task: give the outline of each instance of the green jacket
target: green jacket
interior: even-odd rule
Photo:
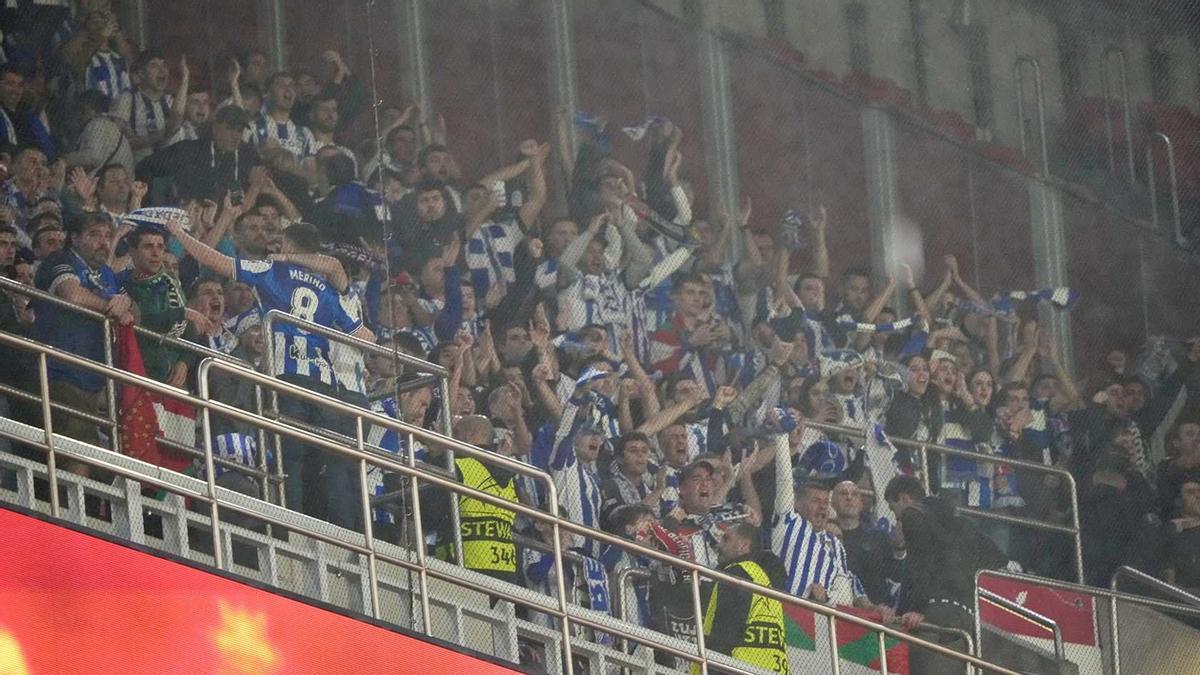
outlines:
[[[149,277],[138,279],[132,270],[127,270],[118,277],[122,286],[140,311],[139,325],[151,331],[177,338],[182,336],[187,327],[185,315],[186,299],[179,281],[164,271]],[[188,353],[149,337],[139,334],[137,339],[148,376],[159,381],[166,381],[176,363],[186,359]]]

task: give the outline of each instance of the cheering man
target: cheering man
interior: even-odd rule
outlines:
[[[279,309],[305,321],[336,329],[356,337],[373,342],[375,337],[348,308],[344,298],[324,276],[298,265],[267,260],[248,260],[224,255],[188,234],[176,219],[167,226],[196,261],[220,275],[249,285],[257,291],[264,311]],[[286,474],[285,495],[289,506],[348,528],[360,528],[361,508],[356,494],[357,465],[346,457],[330,454],[323,457],[317,448],[306,445],[294,438],[285,437],[283,448],[283,466]],[[328,339],[281,321],[274,326],[270,341],[274,354],[272,375],[320,394],[346,400],[347,394],[336,384]],[[354,436],[353,421],[326,408],[294,397],[280,396],[279,411],[281,415],[346,436]],[[306,223],[296,223],[284,231],[283,255],[312,254],[319,252],[320,240],[315,227]]]

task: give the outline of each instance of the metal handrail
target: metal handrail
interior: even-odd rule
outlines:
[[[1174,236],[1177,244],[1181,246],[1185,244],[1182,228],[1176,169],[1175,156],[1173,144],[1169,136],[1162,132],[1157,131],[1152,133],[1146,147],[1145,154],[1151,210],[1152,227],[1157,230],[1159,226],[1159,219],[1158,198],[1156,184],[1156,174],[1153,156],[1153,148],[1156,141],[1161,141],[1166,148],[1171,201],[1173,213]]]
[[[1119,582],[1121,577],[1126,577],[1173,597],[1187,604],[1200,607],[1200,596],[1195,595],[1175,585],[1168,583],[1130,566],[1120,566],[1114,572],[1110,580],[1110,590],[1119,591]]]
[[[1015,83],[1021,154],[1027,156],[1023,83],[1023,66],[1032,67],[1034,74],[1035,94],[1039,128],[1040,158],[1043,177],[1050,177],[1049,167],[1045,115],[1045,104],[1042,75],[1040,64],[1037,58],[1030,56],[1019,56],[1014,63],[1013,72]]]
[[[112,351],[111,318],[102,313],[82,307],[51,294],[4,277],[0,277],[0,290],[30,297],[100,323],[105,331],[104,346],[105,364],[116,367]],[[106,385],[106,401],[109,417],[105,418],[52,401],[49,408],[109,429],[114,451],[119,451],[119,420],[117,416],[117,399],[115,386],[110,380]],[[132,329],[139,336],[151,339],[201,358],[216,358],[236,363],[247,363],[227,353],[185,340],[156,332],[135,324]],[[260,462],[261,466],[257,469],[217,457],[217,463],[227,468],[259,479],[266,498],[269,482],[282,482],[282,476],[270,476],[265,465],[265,447],[263,447]],[[34,394],[0,383],[0,393],[38,403],[40,398]],[[178,447],[176,449],[192,454],[199,451]]]
[[[396,364],[408,366],[419,372],[438,378],[440,382],[440,414],[443,436],[452,437],[452,423],[450,411],[449,371],[443,366],[402,353],[396,348],[390,349],[325,326],[311,322],[274,308],[263,316],[263,329],[267,347],[266,363],[269,374],[274,376],[279,365],[274,363],[275,335],[273,327],[276,322],[286,323],[306,331],[341,343],[361,351],[391,358]],[[462,548],[461,535],[461,523],[457,501],[451,499],[452,538],[456,555],[461,555]],[[275,450],[277,473],[282,473],[282,444],[276,435]],[[453,450],[445,452],[446,469],[453,471],[455,456]],[[277,398],[274,402],[277,409]]]
[[[445,377],[449,374],[445,367],[353,336],[338,330],[304,320],[277,309],[273,309],[265,313],[263,320],[264,335],[273,334],[272,328],[275,322],[286,323],[323,337],[339,341],[362,351],[395,358],[402,364],[412,367],[420,372]]]
[[[993,570],[982,570],[976,574],[976,588],[979,589],[979,580],[984,576],[1007,579],[1080,594],[1109,600],[1109,628],[1112,638],[1112,659],[1114,675],[1120,675],[1119,627],[1117,608],[1118,601],[1147,607],[1170,613],[1181,614],[1193,617],[1200,617],[1200,607],[1184,604],[1175,603],[1103,588],[1010,572]],[[976,611],[976,637],[980,636],[979,615]]]
[[[619,613],[618,618],[628,623],[636,623],[624,602],[626,585],[630,583],[631,577],[649,581],[653,578],[653,573],[645,568],[631,566],[621,570],[617,574],[615,580],[616,590],[615,597],[618,597],[617,606]],[[962,638],[967,647],[967,653],[976,656],[981,656],[976,650],[976,641],[967,630],[960,628],[948,627],[922,621],[921,629],[945,635],[951,635]],[[881,672],[887,672],[886,667],[881,667]],[[880,651],[885,654],[885,649]]]
[[[729,575],[607,533],[564,519],[557,514],[554,501],[557,493],[550,480],[551,513],[504,499],[388,457],[378,457],[369,452],[306,436],[298,430],[220,402],[194,397],[157,381],[103,366],[84,358],[16,336],[0,332],[0,342],[37,353],[43,366],[47,359],[53,358],[167,395],[177,397],[203,409],[262,424],[276,432],[305,438],[306,442],[363,462],[367,461],[435,486],[551,524],[554,529],[555,568],[561,586],[563,558],[558,536],[560,530],[565,530],[683,570],[691,574],[694,595],[698,595],[700,576],[808,609],[825,616],[832,622],[840,620],[874,631],[963,662],[1014,675],[1013,671],[861,618]],[[285,382],[271,381],[265,383],[298,397],[363,418],[379,418],[381,423],[396,427],[489,463],[521,464],[515,461],[434,433],[380,416]],[[216,551],[220,551],[218,504],[257,515],[253,510],[220,500],[221,493],[209,479],[207,494],[199,495],[213,505],[211,517]],[[170,489],[170,483],[154,476],[175,473],[163,469],[141,472],[122,468],[107,457],[87,458],[92,463],[112,468]],[[239,373],[251,380],[271,380],[255,371],[216,360],[207,360],[201,364],[202,384],[211,368]],[[561,619],[566,646],[570,644],[569,622],[580,620],[565,607],[565,596],[560,587],[559,608],[553,612]],[[366,546],[341,543],[367,555],[378,556],[369,540]],[[301,533],[325,540],[332,538],[312,528],[292,527]],[[51,465],[55,454],[52,430],[46,428],[47,448]],[[704,673],[708,665],[693,653],[685,657],[698,662]],[[51,495],[56,497],[56,479],[52,478]],[[418,565],[420,572],[429,573],[429,565]],[[398,565],[414,568],[410,561],[398,561]],[[206,444],[206,456],[211,459],[211,444]],[[629,638],[649,642],[632,634]],[[39,369],[46,385],[45,370]],[[59,515],[56,503],[52,515]],[[572,672],[567,658],[566,672]]]
[[[1055,621],[1037,612],[986,589],[981,588],[977,585],[975,589],[975,597],[974,604],[977,628],[981,625],[980,610],[980,602],[985,601],[1016,615],[1050,632],[1053,636],[1054,652],[1057,660],[1065,660],[1065,648],[1061,630]],[[982,638],[977,632],[976,638]]]
[[[894,446],[918,451],[921,462],[921,473],[928,491],[929,479],[927,453],[971,459],[981,462],[1006,465],[1061,477],[1067,483],[1071,507],[1071,526],[1067,526],[975,508],[958,506],[959,512],[972,517],[1009,523],[1035,529],[1071,535],[1075,551],[1075,569],[1077,581],[1082,583],[1084,578],[1081,531],[1079,517],[1077,480],[1068,470],[1031,461],[997,456],[931,443],[888,436]],[[805,426],[829,433],[843,435],[865,440],[865,430],[841,425],[805,420]]]
[[[1120,86],[1124,116],[1125,140],[1130,186],[1135,185],[1136,175],[1132,136],[1132,117],[1128,83],[1128,71],[1125,53],[1120,47],[1113,45],[1105,49],[1101,58],[1101,70],[1107,155],[1110,174],[1115,175],[1116,165],[1112,123],[1111,103],[1112,97],[1109,64],[1113,55],[1118,56],[1120,67]]]
[[[96,321],[106,323],[111,322],[111,318],[101,313],[74,304],[51,294],[4,277],[0,277],[0,289],[38,299]],[[226,353],[192,342],[159,333],[134,324],[133,329],[137,334],[194,354],[198,356],[217,358],[245,364],[243,360]]]

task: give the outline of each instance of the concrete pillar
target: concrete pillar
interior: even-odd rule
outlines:
[[[1062,195],[1057,188],[1037,179],[1029,179],[1030,225],[1034,255],[1036,287],[1040,289],[1068,285],[1067,262],[1067,250],[1065,242]],[[1069,313],[1051,308],[1044,302],[1039,308],[1039,322],[1043,329],[1048,327],[1053,333],[1060,360],[1069,370],[1074,370],[1073,340]]]
[[[259,26],[259,37],[260,43],[274,71],[284,70],[287,66],[285,48],[286,26],[284,0],[259,0],[258,13],[263,19]]]
[[[146,0],[132,0],[128,5],[127,10],[128,14],[127,19],[127,25],[134,38],[141,49],[149,48],[148,11],[146,4]]]
[[[894,121],[888,112],[874,107],[865,107],[861,114],[870,235],[872,277],[878,281],[888,277],[896,278],[900,262],[912,263],[917,261],[898,259],[898,245],[903,234],[901,221],[902,217],[897,180],[897,174]],[[894,302],[897,310],[903,314],[907,314],[907,293],[897,292]]]
[[[550,68],[554,111],[564,106],[567,110],[569,118],[573,118],[578,106],[576,57],[574,50],[574,38],[572,26],[573,10],[571,0],[548,0],[550,7],[545,17],[549,23],[548,61]],[[573,124],[569,124],[567,132],[572,149],[576,146],[576,130]]]
[[[423,0],[394,0],[397,15],[399,19],[399,33],[397,37],[403,51],[403,90],[407,101],[420,104],[424,119],[431,119],[433,114],[433,106],[426,48],[423,4]]]
[[[738,209],[738,183],[736,146],[732,107],[732,94],[728,47],[716,32],[714,6],[706,5],[702,13],[698,44],[702,82],[701,96],[704,142],[709,180],[709,199],[710,213],[720,209],[732,217]],[[734,257],[740,256],[740,241],[734,237]]]

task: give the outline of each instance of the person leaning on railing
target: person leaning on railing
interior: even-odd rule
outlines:
[[[167,224],[170,231],[199,263],[222,276],[247,283],[256,288],[264,310],[282,310],[303,320],[340,330],[354,337],[373,342],[374,336],[357,317],[347,312],[333,275],[325,276],[298,264],[278,261],[236,259],[223,254],[191,236],[176,219]],[[356,464],[345,457],[322,452],[317,448],[289,438],[284,441],[283,458],[287,504],[313,515],[323,515],[335,524],[354,529],[361,527],[362,516],[358,498],[358,473]],[[280,321],[274,326],[268,340],[284,340],[279,348],[283,361],[275,363],[272,375],[315,392],[344,400],[349,398],[343,388],[336,386],[328,339]],[[353,419],[303,399],[280,395],[279,401],[280,414],[346,436],[354,436]],[[319,252],[320,240],[316,228],[307,223],[296,223],[284,232],[284,255],[310,255]]]
[[[512,583],[518,583],[517,568],[517,551],[513,535],[515,512],[465,495],[454,497],[447,491],[426,486],[421,499],[423,525],[427,532],[445,533],[451,526],[449,499],[458,498],[463,551],[460,562],[463,567]],[[510,470],[465,456],[455,458],[455,477],[466,486],[481,490],[512,503],[518,503],[516,474]],[[513,446],[508,439],[494,444],[494,428],[488,419],[479,415],[471,415],[458,420],[454,428],[455,439],[496,453],[501,456],[511,456]]]
[[[104,213],[90,211],[71,223],[69,247],[48,257],[41,265],[35,277],[35,287],[85,309],[102,314],[123,324],[134,322],[131,297],[120,288],[108,261],[113,233],[112,219]],[[105,361],[105,334],[99,322],[44,301],[35,302],[34,340],[101,363]],[[105,382],[103,376],[66,365],[51,359],[48,365],[51,400],[88,413],[96,413],[102,407]],[[94,423],[76,416],[55,412],[53,418],[55,432],[88,443],[97,444],[99,430]],[[79,465],[71,469],[85,475],[88,467]]]

